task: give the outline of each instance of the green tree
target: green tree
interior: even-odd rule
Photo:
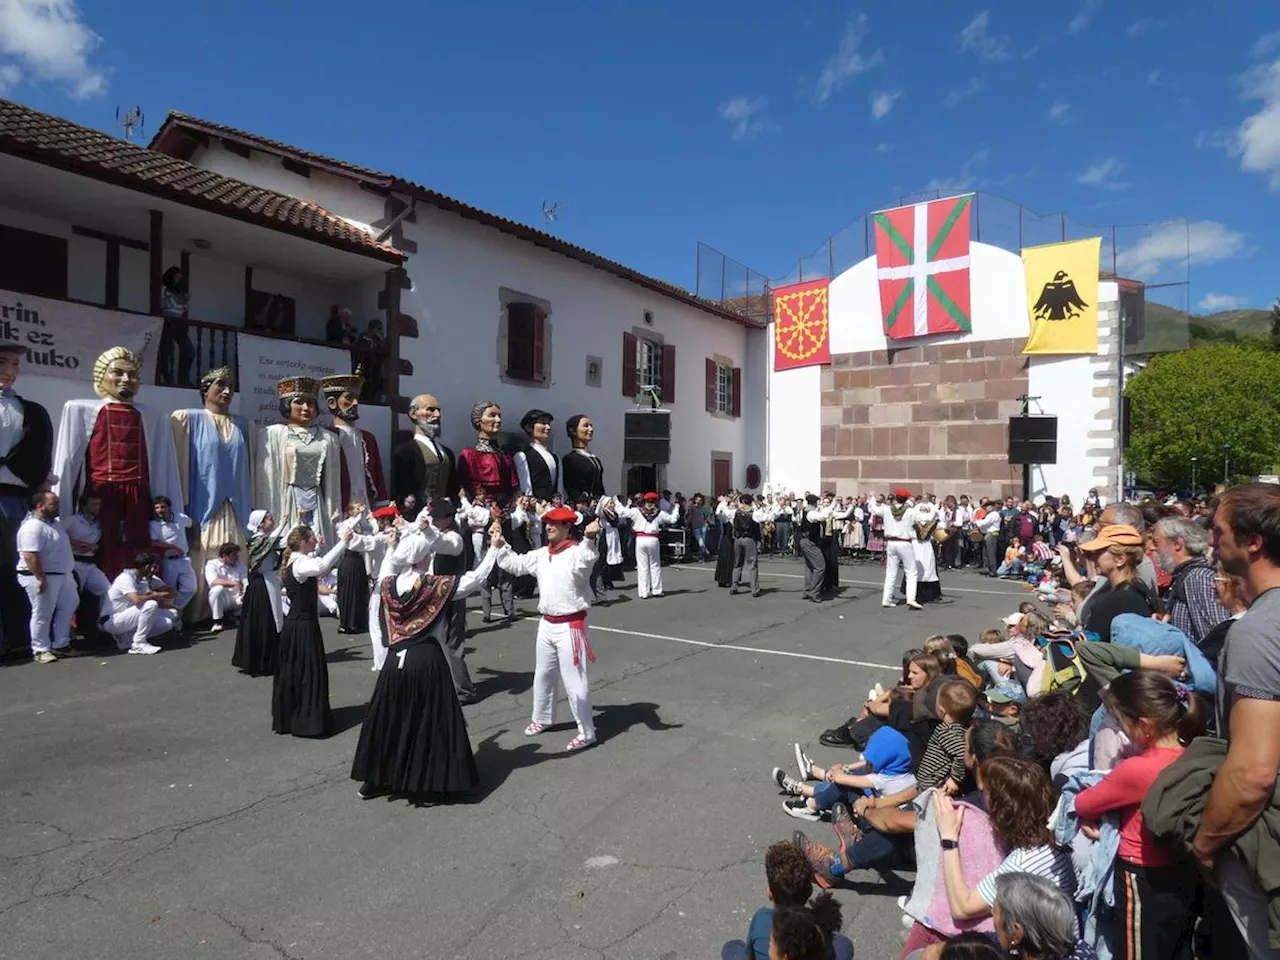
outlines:
[[[1128,382],[1125,393],[1130,405],[1130,441],[1125,461],[1145,481],[1164,486],[1183,488],[1190,487],[1193,457],[1197,458],[1197,485],[1210,488],[1223,479],[1224,448],[1230,444],[1230,473],[1233,480],[1270,471],[1280,458],[1280,354],[1254,346],[1217,343],[1156,357]]]

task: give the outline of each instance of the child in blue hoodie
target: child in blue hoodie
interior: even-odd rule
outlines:
[[[851,805],[860,796],[892,796],[916,785],[908,741],[902,733],[888,726],[877,729],[869,738],[861,760],[851,764],[822,768],[813,763],[798,742],[794,747],[800,779],[791,778],[780,768],[773,768],[773,782],[791,798],[784,802],[784,810],[793,817],[813,821],[821,820],[822,814],[841,801]],[[815,785],[809,785],[808,780],[821,781]]]

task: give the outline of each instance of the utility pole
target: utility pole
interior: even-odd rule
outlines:
[[[1194,499],[1196,495],[1196,484],[1197,462],[1198,458],[1193,456],[1191,459],[1191,497]]]
[[[1223,446],[1224,454],[1223,480],[1224,486],[1230,486],[1229,475],[1229,460],[1231,448],[1231,444],[1228,443]]]

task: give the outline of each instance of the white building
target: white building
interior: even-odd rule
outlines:
[[[485,212],[391,174],[360,167],[186,115],[172,113],[153,139],[152,148],[213,172],[313,202],[406,254],[403,282],[377,303],[388,315],[392,363],[390,386],[403,412],[411,395],[428,391],[440,400],[445,419],[443,439],[457,451],[474,442],[468,414],[476,401],[491,400],[504,407],[504,432],[518,435],[521,415],[538,407],[555,414],[554,449],[562,454],[569,446],[563,423],[575,413],[591,417],[597,429],[593,449],[606,462],[606,486],[612,491],[656,489],[710,493],[760,482],[764,463],[765,382],[768,366],[767,331],[741,316],[550,235]],[[651,469],[624,461],[623,412],[633,409],[638,386],[656,385],[671,416],[670,464]],[[371,315],[366,303],[351,303],[361,324]]]

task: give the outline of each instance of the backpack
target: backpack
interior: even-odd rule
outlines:
[[[1036,530],[1035,518],[1030,514],[1023,513],[1018,517],[1018,535],[1024,542],[1029,544]]]
[[[1101,685],[1096,677],[1092,676],[1079,657],[1076,649],[1077,637],[1054,637],[1045,639],[1041,649],[1045,664],[1040,693],[1060,691],[1085,698],[1087,702],[1095,706],[1100,702]]]

